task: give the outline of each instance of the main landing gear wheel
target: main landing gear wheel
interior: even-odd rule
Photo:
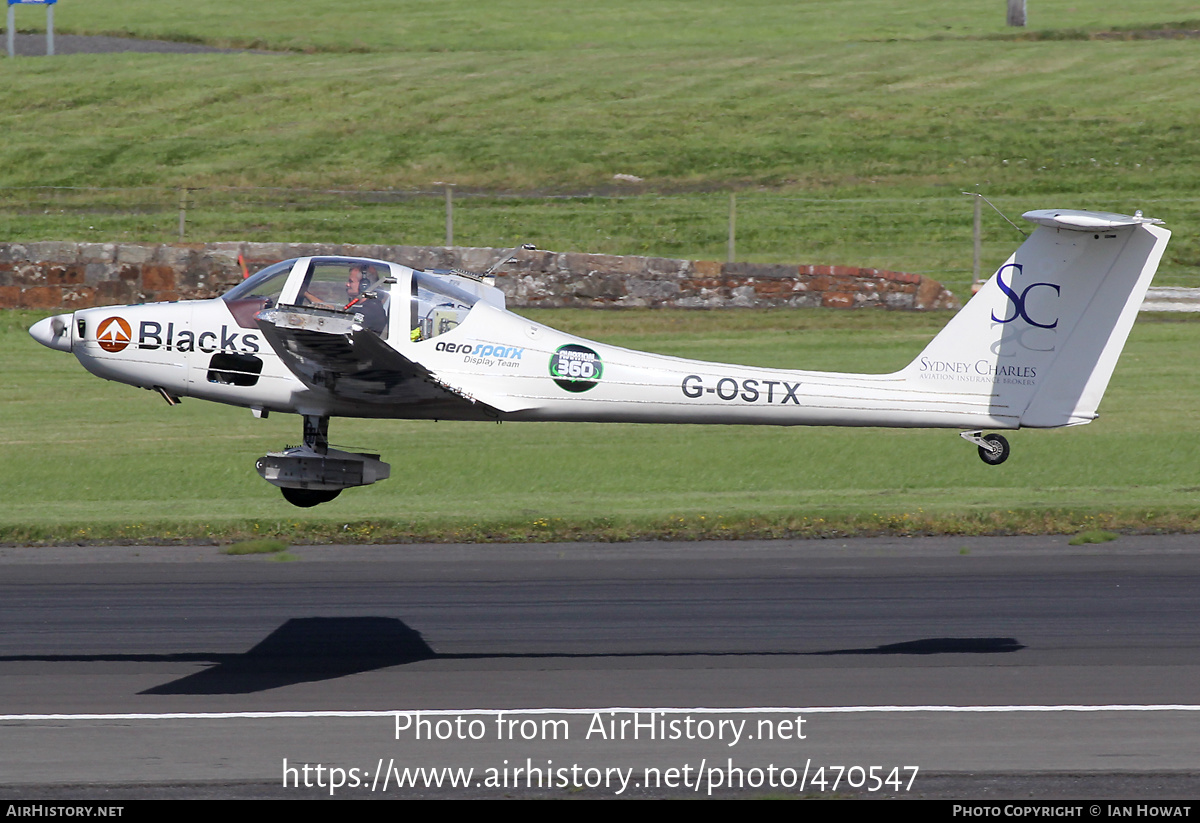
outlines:
[[[286,501],[297,507],[307,508],[331,501],[340,494],[341,489],[329,490],[321,490],[281,487],[281,492]]]
[[[998,434],[992,433],[981,438],[993,446],[989,448],[983,445],[978,446],[979,457],[986,463],[990,465],[998,465],[1006,461],[1010,453],[1010,446],[1006,438]]]

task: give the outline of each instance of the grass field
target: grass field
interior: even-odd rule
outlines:
[[[451,423],[334,420],[330,433],[335,442],[378,451],[393,465],[392,478],[311,510],[294,509],[254,473],[254,458],[298,439],[299,418],[278,415],[261,422],[244,411],[191,400],[171,409],[150,393],[94,379],[69,356],[39,347],[23,331],[36,315],[9,311],[0,316],[0,427],[6,468],[0,481],[0,542],[277,536],[292,540],[537,540],[563,538],[697,537],[947,532],[1080,531],[1094,529],[1200,529],[1199,487],[1191,441],[1200,425],[1192,409],[1200,384],[1189,353],[1200,343],[1200,321],[1159,316],[1139,320],[1095,424],[1070,430],[1013,432],[1013,457],[1001,467],[986,467],[954,431],[694,426]],[[911,360],[945,317],[902,313],[814,312],[536,312],[537,319],[595,339],[683,356],[786,367],[887,372]]]
[[[961,190],[985,192],[1010,216],[1037,207],[1145,210],[1176,232],[1156,282],[1200,287],[1200,86],[1194,81],[1200,39],[1172,33],[1200,29],[1195,0],[1086,4],[1068,0],[1032,1],[1028,31],[1007,30],[995,0],[815,1],[604,0],[584,6],[519,0],[366,1],[336,7],[286,1],[93,0],[59,4],[59,33],[137,35],[275,52],[207,55],[106,54],[6,61],[0,92],[0,240],[172,241],[179,188],[189,188],[188,240],[273,240],[441,244],[443,219],[435,182],[457,183],[456,243],[500,247],[526,240],[554,250],[724,259],[730,191],[738,192],[738,259],[768,262],[838,263],[929,273],[962,292],[971,269],[971,204]],[[0,430],[6,446],[0,501],[0,541],[282,536],[291,539],[550,539],[556,537],[725,536],[895,531],[1198,529],[1195,433],[1197,322],[1141,319],[1095,425],[1068,431],[1014,433],[1014,457],[999,469],[984,466],[954,432],[690,427],[333,422],[334,441],[383,451],[394,477],[311,511],[294,510],[253,473],[254,457],[297,439],[298,423],[190,401],[172,410],[147,393],[92,379],[70,357],[40,348],[23,332],[33,316],[9,313],[0,318]],[[783,366],[883,372],[906,363],[946,319],[893,313],[545,314],[538,318],[610,342],[695,357]],[[985,217],[984,269],[996,267],[1020,239],[998,216]],[[42,25],[41,10],[19,9],[22,31]],[[643,177],[642,183],[616,184],[616,173]]]
[[[987,1],[743,3],[608,0],[582,8],[529,1],[366,2],[337,8],[270,0],[261,3],[91,0],[58,9],[60,32],[128,34],[282,50],[279,54],[196,55],[92,55],[11,61],[0,101],[0,213],[11,239],[170,240],[176,187],[198,187],[188,238],[441,243],[440,204],[298,203],[286,194],[245,205],[221,186],[429,190],[436,181],[453,181],[465,191],[548,193],[613,192],[616,172],[644,177],[619,200],[496,200],[464,205],[455,236],[459,244],[499,246],[528,239],[550,249],[723,258],[729,189],[741,192],[739,255],[742,259],[867,265],[935,274],[960,289],[971,262],[970,203],[957,192],[978,187],[1013,215],[1030,208],[1070,206],[1153,213],[1177,231],[1159,282],[1200,286],[1200,131],[1200,88],[1193,82],[1199,39],[1091,39],[1099,33],[1131,38],[1162,29],[1200,29],[1194,2],[1090,4],[1052,0],[1032,4],[1029,31],[1015,33],[1003,26],[1003,8]],[[989,212],[986,267],[997,264],[1011,245],[1012,230]],[[12,187],[109,187],[120,191],[55,196]],[[41,15],[22,8],[20,26],[40,25]]]
[[[602,0],[586,5],[541,0],[498,0],[486,4],[471,0],[363,0],[351,5],[300,4],[271,0],[248,4],[230,0],[210,0],[199,7],[176,0],[93,0],[59,12],[59,30],[197,42],[224,47],[278,49],[309,53],[532,52],[610,48],[618,50],[730,47],[790,50],[801,44],[838,40],[869,42],[954,39],[1084,39],[1093,31],[1127,32],[1163,28],[1196,28],[1200,18],[1191,0],[1082,4],[1067,0],[1036,0],[1031,4],[1027,29],[1006,28],[1003,11],[987,0],[893,2],[889,0],[806,0],[802,3],[780,3],[775,0],[743,0],[735,9],[717,0]],[[42,15],[25,11],[18,21],[19,30],[40,30]]]

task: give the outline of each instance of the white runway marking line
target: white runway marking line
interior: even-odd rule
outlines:
[[[912,706],[786,707],[715,708],[643,707],[565,708],[399,710],[341,711],[270,711],[82,714],[1,714],[0,722],[32,721],[111,720],[177,720],[349,718],[376,718],[415,715],[432,716],[564,715],[625,714],[661,713],[666,714],[877,714],[900,713],[1057,713],[1134,712],[1200,712],[1200,704],[1109,704],[1096,705]]]

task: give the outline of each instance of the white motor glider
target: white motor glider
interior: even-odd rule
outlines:
[[[303,416],[303,445],[259,458],[257,470],[295,505],[310,506],[333,499],[342,489],[386,479],[391,468],[377,456],[330,449],[327,429],[331,417],[485,420],[912,427],[961,429],[986,463],[1000,464],[1010,453],[1006,439],[982,429],[1052,428],[1091,422],[1171,234],[1154,219],[1109,213],[1039,210],[1024,215],[1037,229],[911,364],[896,373],[882,375],[783,370],[695,361],[626,349],[575,337],[506,311],[504,296],[488,276],[456,271],[422,271],[383,261],[342,257],[297,258],[271,265],[216,299],[85,309],[44,319],[30,329],[31,336],[48,347],[73,353],[87,370],[100,377],[154,390],[172,405],[187,396],[250,408],[259,417],[274,412]]]

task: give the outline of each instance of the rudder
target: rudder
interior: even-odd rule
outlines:
[[[901,374],[923,390],[962,395],[988,395],[990,412],[1017,427],[1055,427],[1092,421],[1171,233],[1154,225],[1161,221],[1108,213],[1042,209],[1023,215],[1039,227]]]

